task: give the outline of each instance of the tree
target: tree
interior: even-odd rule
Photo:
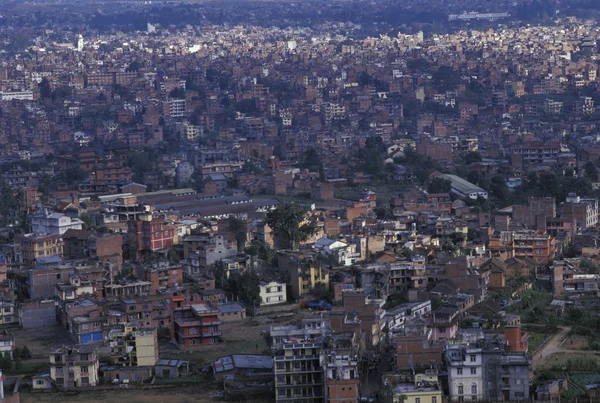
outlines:
[[[295,250],[299,242],[304,241],[316,232],[317,228],[317,218],[307,213],[308,209],[292,202],[288,202],[279,205],[268,213],[266,217],[265,222],[273,231],[276,236],[282,238],[291,249]]]
[[[170,91],[169,96],[170,98],[185,99],[185,91],[183,88],[177,87]]]
[[[451,184],[452,182],[448,179],[443,178],[439,177],[437,177],[432,179],[428,185],[428,193],[446,193],[450,192],[451,188]]]
[[[596,182],[598,179],[598,174],[596,166],[593,162],[589,161],[584,165],[584,176],[593,182]]]
[[[52,94],[52,93],[49,81],[45,76],[38,85],[40,91],[40,95],[42,99],[51,98]]]
[[[480,162],[482,161],[482,157],[480,153],[476,152],[469,152],[465,154],[464,159],[466,165],[472,164],[475,163]]]
[[[246,244],[247,238],[247,233],[243,221],[231,215],[228,219],[228,227],[229,231],[235,234],[235,238],[237,243],[238,250],[242,250]]]
[[[305,151],[302,162],[300,166],[301,168],[306,169],[313,172],[319,172],[322,170],[323,164],[319,155],[314,148],[310,148]]]

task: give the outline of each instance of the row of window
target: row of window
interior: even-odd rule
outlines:
[[[459,395],[463,395],[464,393],[464,386],[461,384],[459,384],[457,388],[458,393]],[[471,387],[471,394],[477,394],[477,386],[476,384],[472,384]],[[476,401],[476,398],[475,399]]]
[[[477,373],[477,368],[470,368],[470,374],[472,375],[476,375]],[[457,375],[463,375],[463,368],[457,368]]]

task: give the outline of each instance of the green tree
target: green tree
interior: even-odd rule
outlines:
[[[451,181],[448,179],[443,178],[439,177],[435,177],[429,182],[428,187],[428,193],[446,193],[450,192],[451,188]]]
[[[294,250],[297,248],[298,243],[304,241],[316,232],[317,228],[317,220],[315,216],[310,215],[308,209],[293,202],[287,202],[278,206],[266,214],[265,222],[273,231],[273,233],[287,243],[287,246]]]
[[[323,165],[321,158],[318,153],[314,148],[310,148],[305,151],[302,162],[300,166],[301,168],[306,169],[313,172],[321,172]]]
[[[21,357],[24,359],[29,359],[33,356],[32,355],[27,345],[24,345],[21,352]]]
[[[475,163],[480,162],[482,161],[482,157],[480,153],[476,152],[469,152],[464,155],[464,161],[466,165],[472,164]]]
[[[169,96],[170,98],[185,99],[185,91],[183,88],[177,87],[170,91]]]
[[[595,183],[598,179],[598,174],[596,165],[593,162],[589,161],[584,165],[584,174],[586,178]]]
[[[38,85],[40,91],[40,95],[42,99],[51,98],[52,94],[52,92],[49,81],[45,76]]]

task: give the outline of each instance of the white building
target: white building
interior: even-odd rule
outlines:
[[[6,92],[1,92],[0,95],[0,100],[4,101],[19,100],[34,100],[34,96],[33,91],[8,91]]]
[[[449,345],[446,351],[446,359],[448,367],[448,381],[450,397],[450,401],[455,402],[474,402],[483,400],[483,378],[482,349],[473,347],[468,344],[462,344],[460,345]]]
[[[278,304],[285,303],[287,300],[286,284],[274,281],[268,282],[264,281],[260,283],[260,296],[262,300],[261,305],[265,306]]]
[[[315,242],[314,248],[320,251],[323,255],[336,256],[339,263],[345,266],[349,266],[355,263],[358,258],[355,245],[349,245],[343,242],[323,237]]]
[[[38,234],[55,234],[62,235],[69,229],[76,229],[80,230],[83,229],[83,221],[78,218],[70,217],[61,213],[51,212],[45,209],[34,213],[31,219],[33,233]]]

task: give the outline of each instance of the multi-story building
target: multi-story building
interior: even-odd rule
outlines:
[[[279,253],[279,269],[287,272],[292,293],[292,298],[297,299],[308,293],[319,284],[327,288],[329,287],[329,270],[317,262],[312,254],[304,254],[300,252],[292,252],[287,251]]]
[[[64,254],[65,258],[78,259],[87,258],[97,260],[101,262],[108,262],[115,266],[116,271],[120,271],[123,261],[123,236],[119,234],[98,234],[85,230],[71,230],[66,231],[63,235],[64,247]]]
[[[62,239],[59,234],[39,235],[33,234],[26,234],[15,239],[15,246],[16,252],[22,260],[23,268],[33,268],[36,264],[38,258],[53,256],[61,257],[63,254],[63,248],[64,244]]]
[[[532,142],[524,144],[511,146],[510,153],[514,155],[522,155],[525,162],[532,164],[540,164],[547,160],[556,160],[561,150],[560,142]]]
[[[163,102],[163,114],[172,118],[182,118],[186,116],[186,99],[180,99],[172,98]]]
[[[442,342],[433,340],[433,334],[432,330],[427,328],[419,319],[414,324],[406,324],[394,331],[391,337],[391,341],[396,350],[396,354],[397,360],[396,364],[399,369],[407,370],[408,369],[429,368],[432,364],[437,366],[441,365],[442,357]]]
[[[53,267],[37,268],[28,270],[27,284],[26,284],[29,297],[33,299],[40,298],[51,297],[56,296],[57,284],[62,284],[66,287],[72,287],[71,278],[75,276],[80,279],[80,286],[76,286],[83,292],[83,289],[89,285],[94,283],[94,293],[98,292],[101,297],[103,267],[95,262],[88,263],[84,261],[73,264],[58,264]],[[86,289],[85,293],[91,291],[91,289]],[[71,291],[76,291],[72,288]]]
[[[596,227],[598,224],[598,200],[594,198],[582,198],[573,193],[569,193],[564,203],[561,203],[559,209],[561,218],[565,220],[575,220],[577,227],[584,230],[590,228]]]
[[[155,251],[159,249],[168,248],[174,245],[175,241],[175,226],[163,219],[154,218],[150,215],[145,215],[134,221],[128,221],[128,239],[130,256],[137,256],[146,251]]]
[[[0,354],[4,355],[8,353],[12,360],[13,356],[13,352],[16,346],[13,334],[6,330],[0,330]],[[5,320],[4,324],[8,323]],[[17,318],[18,320],[18,315],[15,315]]]
[[[311,339],[290,339],[285,341],[280,349],[276,351],[274,358],[275,371],[275,401],[279,403],[288,402],[324,403],[327,401],[326,384],[324,365],[325,361],[324,341],[321,337]]]
[[[171,323],[171,339],[181,350],[190,350],[209,347],[223,342],[220,326],[222,322],[219,318],[220,310],[209,301],[186,301],[185,296],[181,295],[172,295],[170,299]]]
[[[144,281],[149,281],[152,285],[152,293],[157,294],[160,289],[174,288],[183,285],[183,268],[179,265],[175,265],[171,264],[167,261],[161,261],[148,266],[140,265],[137,269],[137,277]]]
[[[450,401],[454,402],[473,401],[518,401],[529,398],[530,359],[525,351],[508,351],[502,342],[497,339],[487,339],[480,335],[474,335],[476,339],[469,343],[458,341],[448,343],[446,350],[446,361],[448,365],[448,377],[450,397]]]
[[[149,328],[139,327],[130,323],[126,323],[120,328],[110,330],[108,333],[108,343],[111,349],[111,356],[115,364],[123,366],[154,366],[157,362],[159,358],[157,328]]]
[[[287,302],[286,284],[281,282],[273,281],[269,282],[263,281],[260,284],[260,289],[261,305],[265,306],[279,304]]]
[[[331,334],[331,329],[330,322],[321,318],[316,318],[314,319],[303,319],[301,326],[293,325],[271,325],[270,329],[271,343],[271,347],[274,352],[281,349],[283,345],[287,340],[294,339],[311,339],[324,337]]]
[[[554,258],[556,253],[556,249],[555,238],[545,232],[537,231],[502,231],[498,234],[490,235],[488,248],[494,256],[504,256],[507,258],[515,257],[520,258],[530,258],[538,265],[543,265]]]
[[[84,222],[78,218],[68,216],[64,214],[53,212],[44,209],[34,213],[31,217],[31,224],[33,233],[42,235],[47,234],[55,234],[62,235],[69,229],[81,230]]]
[[[581,294],[587,293],[596,295],[598,293],[600,281],[600,275],[598,274],[583,273],[578,271],[566,261],[555,261],[552,267],[552,273],[551,277],[554,296],[563,297],[569,294]]]
[[[482,348],[477,346],[461,345],[448,345],[445,354],[448,367],[448,384],[451,402],[474,402],[483,400],[483,357]]]
[[[354,333],[348,333],[346,334],[337,334],[332,336],[326,356],[325,370],[328,402],[333,403],[359,402],[359,379],[358,350]]]
[[[63,347],[57,349],[50,353],[50,377],[54,384],[61,388],[68,389],[81,387],[96,386],[98,382],[98,374],[99,364],[97,354],[97,346],[90,345],[84,346],[75,345],[77,346]]]
[[[366,346],[371,347],[376,347],[384,337],[384,329],[386,325],[385,317],[384,300],[369,298],[363,289],[361,289],[343,291],[343,310],[336,309],[331,312],[330,317],[332,330],[338,333],[354,332],[359,331],[363,333]]]

